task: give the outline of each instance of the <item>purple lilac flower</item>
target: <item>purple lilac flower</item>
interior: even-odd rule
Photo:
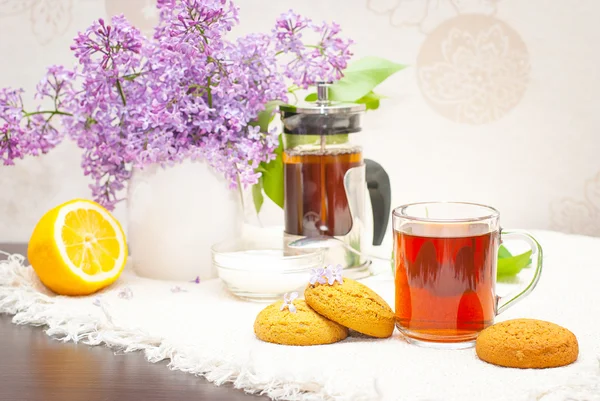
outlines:
[[[320,25],[314,26],[315,31],[321,34],[321,40],[319,44],[319,52],[313,51],[315,61],[321,63],[325,66],[324,73],[322,80],[336,81],[343,77],[343,70],[347,68],[347,64],[352,54],[349,49],[353,42],[351,39],[344,40],[337,35],[341,32],[341,27],[335,23],[328,24],[324,22]]]
[[[294,300],[298,298],[298,294],[297,292],[293,292],[291,293],[286,293],[284,296],[284,300],[280,308],[282,312],[287,306],[288,310],[292,313],[296,313],[297,312],[297,308],[296,307],[293,303]]]
[[[325,274],[327,282],[329,285],[333,285],[336,281],[341,284],[343,284],[342,270],[342,266],[340,265],[335,266],[331,265],[325,269]]]
[[[110,24],[101,19],[76,36],[72,49],[79,65],[77,71],[70,71],[58,66],[51,67],[37,89],[37,98],[51,100],[55,108],[25,113],[21,99],[22,90],[0,90],[0,158],[6,165],[27,155],[46,153],[60,142],[64,135],[52,123],[60,121],[66,134],[83,150],[82,168],[93,180],[91,187],[94,199],[111,210],[119,200],[133,170],[154,164],[171,165],[188,158],[205,160],[211,167],[225,176],[232,188],[255,184],[261,176],[256,170],[260,163],[273,160],[279,137],[276,131],[264,132],[253,123],[271,100],[287,101],[287,78],[303,89],[319,80],[333,80],[339,78],[351,55],[349,48],[351,41],[339,37],[340,30],[337,24],[315,24],[310,20],[290,11],[277,19],[275,28],[270,34],[251,34],[232,42],[225,39],[228,33],[238,22],[238,8],[229,0],[156,0],[161,17],[153,38],[147,39],[122,16],[112,17]],[[305,44],[303,34],[309,32],[317,33],[321,38],[316,45]]]
[[[326,273],[324,268],[318,268],[316,269],[311,269],[309,282],[312,286],[313,285],[317,283],[321,284],[325,284],[327,282]]]
[[[81,66],[80,76],[83,89],[78,97],[79,101],[73,107],[72,114],[76,117],[65,123],[71,136],[84,151],[82,165],[85,175],[90,175],[95,181],[91,186],[93,197],[111,209],[120,200],[117,195],[125,187],[124,182],[130,178],[132,165],[144,146],[144,139],[137,136],[136,127],[141,116],[145,111],[144,88],[143,83],[130,78],[141,72],[142,62],[141,51],[145,41],[140,32],[134,28],[121,16],[112,17],[112,25],[108,25],[102,20],[97,21],[85,32],[78,35],[72,48]]]
[[[25,114],[25,134],[24,138],[27,142],[29,154],[34,156],[47,153],[63,141],[64,136],[64,132],[57,129],[53,124],[57,122],[57,117],[62,117],[64,122],[66,118],[70,117],[70,113],[63,110],[70,110],[72,102],[75,102],[75,92],[73,86],[76,74],[72,71],[67,70],[62,66],[50,66],[47,70],[46,74],[36,87],[36,91],[35,98],[39,100],[47,100],[54,106],[52,110],[43,110],[39,107],[33,112]]]
[[[22,159],[26,151],[25,133],[21,126],[21,121],[23,117],[22,90],[9,88],[0,89],[0,160],[2,160],[4,165],[12,165],[16,159]]]
[[[292,56],[282,73],[290,79],[298,86],[305,89],[319,81],[334,81],[339,79],[343,76],[342,71],[347,67],[347,63],[352,55],[349,48],[353,41],[345,40],[338,36],[341,30],[338,24],[332,23],[315,24],[311,20],[304,18],[290,10],[279,17],[273,32],[276,39],[276,47],[278,52]],[[320,42],[314,46],[307,46],[302,42],[303,31],[308,29],[320,34]]]
[[[302,32],[305,28],[309,27],[312,22],[310,19],[303,17],[292,10],[287,11],[289,12],[282,13],[276,21],[276,25],[273,32],[277,41],[277,45],[278,51],[285,52],[291,52],[299,54],[305,50],[302,40]]]
[[[49,98],[54,106],[54,110],[42,111],[39,107],[35,112],[25,113],[22,98],[22,89],[0,88],[0,158],[6,166],[14,164],[14,160],[21,159],[27,155],[35,156],[46,153],[59,144],[62,140],[64,135],[54,127],[52,119],[57,115],[64,115],[69,114],[59,111],[72,97],[72,88],[71,84],[72,74],[61,67],[53,66],[48,69],[47,74],[38,85],[36,97],[40,99]]]
[[[19,121],[22,117],[23,112],[23,108],[22,95],[24,91],[21,89],[3,88],[5,89],[0,90],[0,112],[3,120],[13,123]]]
[[[2,161],[4,165],[14,165],[14,160],[23,158],[23,153],[18,137],[23,134],[7,123],[4,123],[0,128],[0,161]]]

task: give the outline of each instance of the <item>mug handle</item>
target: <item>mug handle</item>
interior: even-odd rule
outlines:
[[[507,231],[500,230],[500,243],[502,243],[502,237],[518,239],[528,243],[532,251],[531,257],[535,264],[535,273],[530,283],[523,290],[504,296],[497,296],[497,311],[496,315],[498,315],[506,310],[531,293],[538,283],[542,272],[543,254],[542,248],[538,241],[533,236],[526,232],[517,230]]]

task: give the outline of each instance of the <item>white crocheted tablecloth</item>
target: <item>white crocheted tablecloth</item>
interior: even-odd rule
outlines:
[[[266,305],[243,302],[230,295],[219,280],[210,280],[199,284],[163,282],[138,278],[128,270],[115,285],[95,296],[74,298],[55,296],[43,288],[30,268],[21,264],[22,258],[14,255],[0,263],[0,312],[12,314],[16,324],[48,325],[47,333],[64,341],[74,341],[95,345],[102,344],[128,351],[142,350],[151,363],[170,358],[170,368],[204,376],[216,385],[232,381],[236,387],[282,400],[403,400],[477,401],[518,400],[600,400],[600,369],[598,359],[600,352],[600,239],[547,232],[535,232],[545,251],[544,271],[538,287],[531,295],[498,318],[532,317],[554,322],[572,330],[580,341],[579,361],[567,367],[543,370],[521,370],[496,367],[478,360],[473,349],[456,351],[425,349],[407,344],[396,332],[392,338],[383,340],[351,338],[337,344],[308,347],[288,347],[261,342],[252,334],[255,315]],[[367,279],[365,283],[377,291],[393,305],[393,282],[390,276],[382,275]]]

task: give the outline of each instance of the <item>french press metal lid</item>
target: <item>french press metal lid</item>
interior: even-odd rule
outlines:
[[[361,117],[366,108],[364,104],[337,102],[330,100],[329,95],[329,91],[331,83],[319,82],[317,85],[317,99],[313,102],[308,102],[299,106],[293,105],[283,105],[279,107],[283,123],[283,131],[286,134],[301,135],[332,135],[356,133],[361,131]]]

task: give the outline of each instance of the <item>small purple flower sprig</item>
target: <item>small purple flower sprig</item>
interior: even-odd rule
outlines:
[[[26,156],[36,156],[47,153],[62,141],[64,134],[54,127],[58,117],[71,116],[68,112],[63,111],[72,100],[73,91],[72,86],[73,72],[67,70],[60,66],[51,66],[43,80],[37,86],[36,99],[50,103],[52,107],[43,111],[40,106],[35,110],[26,112],[22,97],[24,92],[22,89],[0,88],[0,163],[7,165],[14,165],[15,160],[22,159]]]
[[[280,15],[270,33],[251,33],[232,42],[225,37],[238,22],[238,6],[228,0],[156,0],[161,17],[153,37],[146,38],[122,16],[113,17],[110,23],[100,19],[76,37],[71,48],[79,66],[72,71],[60,66],[51,67],[37,89],[37,96],[52,107],[25,112],[21,89],[0,89],[0,159],[7,165],[25,156],[45,153],[60,143],[66,134],[84,151],[81,164],[84,174],[91,177],[92,198],[111,210],[123,199],[124,188],[134,169],[142,169],[153,164],[170,165],[189,159],[200,159],[225,176],[231,188],[256,184],[262,175],[258,167],[275,159],[280,134],[256,123],[269,102],[288,100],[288,95],[321,81],[333,81],[340,78],[351,56],[350,47],[352,40],[340,38],[340,27],[334,23],[316,23],[291,11]],[[304,39],[311,31],[319,37],[316,43],[306,43]]]
[[[342,270],[342,266],[338,264],[337,266],[331,265],[327,266],[324,268],[311,269],[309,283],[312,285],[317,284],[315,283],[332,285],[336,282],[343,284]]]
[[[276,23],[276,28],[272,31],[276,39],[276,48],[279,54],[287,54],[289,57],[283,73],[289,78],[300,88],[306,89],[317,82],[319,76],[329,81],[336,81],[343,77],[343,71],[347,66],[348,61],[352,55],[349,48],[354,42],[349,39],[342,39],[338,35],[341,31],[339,24],[316,23],[310,19],[300,16],[291,10],[280,16]],[[319,42],[315,45],[304,45],[302,38],[304,34],[311,30],[320,36]]]
[[[284,296],[284,300],[280,308],[281,312],[282,311],[287,308],[291,313],[297,313],[297,308],[292,302],[298,298],[298,294],[297,292],[293,292],[291,293],[286,293]]]

